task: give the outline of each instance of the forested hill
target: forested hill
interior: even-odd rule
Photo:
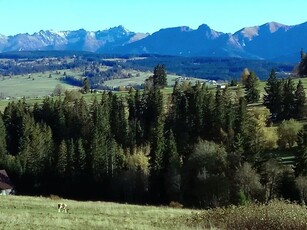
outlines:
[[[161,63],[165,64],[169,72],[177,74],[181,76],[193,77],[220,80],[227,80],[229,81],[233,79],[239,80],[243,69],[247,68],[256,72],[260,79],[265,80],[269,75],[271,69],[275,69],[282,77],[286,73],[293,73],[295,65],[291,63],[284,63],[272,62],[261,60],[256,60],[237,58],[205,57],[189,57],[167,56],[161,56],[147,55],[149,56],[142,55],[147,58],[131,59],[127,61],[122,65],[143,70],[149,70]]]
[[[195,84],[176,84],[171,94],[165,95],[162,90],[168,82],[164,65],[156,66],[143,91],[132,90],[126,95],[104,92],[87,103],[84,98],[73,98],[68,91],[65,97],[52,98],[48,97],[41,103],[30,106],[25,100],[9,103],[0,117],[0,168],[5,168],[14,182],[18,193],[25,194],[56,194],[71,198],[109,200],[124,202],[166,204],[172,201],[181,202],[188,206],[208,208],[256,201],[266,203],[275,198],[280,198],[306,202],[307,166],[306,161],[307,127],[300,122],[307,118],[305,92],[301,80],[296,86],[292,78],[278,79],[273,69],[265,86],[264,107],[251,106],[260,102],[259,80],[254,72],[248,73],[242,80],[243,87],[212,90],[199,82]]]

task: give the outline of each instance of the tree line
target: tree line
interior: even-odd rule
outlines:
[[[282,106],[285,120],[276,131],[269,121],[270,113],[248,105],[248,93],[244,94],[244,89],[233,91],[230,88],[211,90],[204,84],[175,84],[171,95],[163,94],[161,90],[166,84],[166,67],[158,64],[144,91],[132,90],[125,97],[108,91],[103,93],[89,104],[82,98],[71,101],[66,98],[46,98],[43,103],[32,106],[23,101],[9,103],[0,117],[0,167],[6,169],[14,181],[18,194],[56,194],[70,198],[107,200],[138,203],[166,204],[173,200],[187,205],[202,207],[213,207],[231,204],[243,204],[248,201],[266,202],[276,197],[302,201],[307,199],[303,192],[307,185],[306,169],[307,155],[307,127],[303,128],[285,112],[286,106]],[[292,151],[295,157],[291,164],[283,164],[280,154],[284,151]],[[268,90],[264,102],[270,99]],[[249,74],[249,78],[255,79],[254,74]],[[284,92],[282,101],[287,101]],[[305,111],[305,104],[299,109]]]

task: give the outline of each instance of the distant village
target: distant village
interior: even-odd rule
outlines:
[[[229,82],[223,81],[219,81],[213,80],[204,79],[200,80],[201,85],[202,84],[205,84],[209,86],[216,86],[216,88],[220,89],[224,89],[228,83]],[[189,77],[183,77],[181,76],[177,78],[176,79],[175,81],[179,83],[182,83],[186,81],[190,81],[193,79]]]

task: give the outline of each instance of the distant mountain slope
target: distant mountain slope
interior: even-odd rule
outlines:
[[[122,26],[118,26],[107,30],[92,32],[82,29],[75,31],[60,31],[60,32],[49,30],[42,30],[38,32],[31,35],[27,34],[18,34],[14,36],[7,36],[0,35],[0,52],[14,51],[29,50],[67,50],[88,51],[95,52],[101,49],[105,49],[106,50],[132,42],[134,42],[147,36],[149,34],[144,34],[131,32],[127,30]]]
[[[82,29],[75,31],[40,31],[31,35],[27,34],[18,34],[14,36],[8,36],[0,35],[0,52],[10,51],[31,50],[67,50],[88,51],[109,54],[113,53],[120,54],[150,54],[171,55],[188,56],[233,57],[289,62],[298,62],[300,57],[299,53],[302,47],[307,51],[307,22],[297,25],[289,26],[274,22],[270,22],[259,26],[247,27],[240,30],[233,34],[218,32],[212,29],[207,25],[203,24],[194,30],[186,26],[162,29],[150,35],[143,33],[136,33],[129,31],[122,26],[114,27],[107,30],[92,32]]]
[[[164,29],[154,33],[147,37],[134,43],[117,48],[118,53],[147,53],[177,55],[194,56],[214,56],[235,57],[272,60],[287,61],[295,62],[299,61],[299,53],[302,48],[307,48],[307,22],[296,26],[288,26],[273,22],[258,26],[244,28],[233,34],[227,34],[215,31],[206,25],[201,25],[197,30],[193,30],[187,27],[181,27]]]
[[[251,53],[261,58],[266,59],[275,59],[284,56],[284,57],[294,55],[292,54],[296,52],[298,54],[301,48],[307,48],[307,22],[299,25],[293,26],[288,26],[280,24],[275,22],[270,22],[272,23],[267,23],[261,26],[249,27],[243,29],[235,33],[233,36],[243,48],[246,52]],[[297,55],[297,60],[299,59],[299,55]]]

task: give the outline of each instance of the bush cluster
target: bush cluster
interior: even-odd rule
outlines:
[[[185,219],[187,225],[190,227],[209,229],[215,228],[220,229],[258,229],[256,230],[265,229],[277,230],[286,229],[307,229],[307,217],[306,206],[301,206],[297,204],[284,201],[275,200],[267,204],[250,204],[243,206],[232,206],[225,208],[217,208],[193,213],[192,216]]]

